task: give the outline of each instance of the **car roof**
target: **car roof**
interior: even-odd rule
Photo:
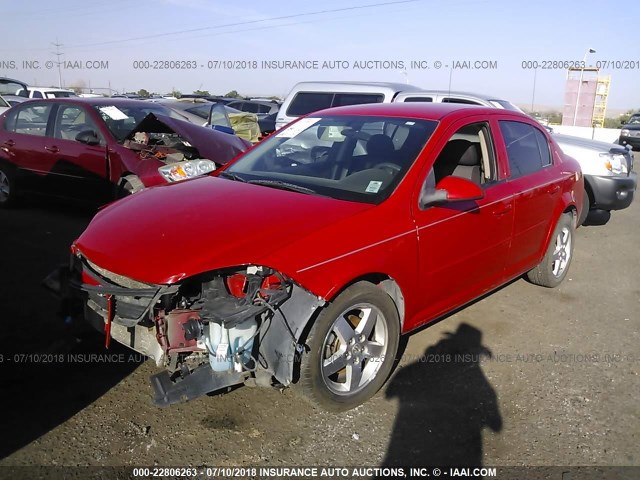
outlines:
[[[433,95],[448,95],[461,96],[480,99],[488,101],[493,100],[505,100],[500,97],[477,93],[461,91],[445,90],[433,90],[410,90],[404,91],[400,94],[404,97],[414,95],[418,96]]]
[[[74,93],[75,95],[75,91],[67,89],[55,87],[46,87],[34,86],[30,86],[29,85],[28,90],[38,90],[44,92],[65,92]]]
[[[486,115],[494,115],[498,114],[507,115],[512,115],[531,120],[529,116],[515,112],[487,107],[474,105],[446,103],[409,102],[411,103],[383,103],[354,105],[341,107],[336,107],[315,112],[310,117],[329,115],[366,115],[375,116],[406,117],[433,120],[439,120],[451,114],[455,114],[461,112],[469,114]]]
[[[305,82],[298,82],[291,91],[323,91],[327,90],[337,92],[349,92],[354,89],[363,92],[376,91],[384,88],[395,91],[420,90],[420,88],[409,84],[388,82],[351,82],[327,81]]]

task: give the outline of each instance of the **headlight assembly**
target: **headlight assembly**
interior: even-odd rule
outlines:
[[[604,161],[605,166],[609,172],[615,175],[627,174],[627,163],[625,158],[623,155],[607,153],[601,153],[600,156]]]
[[[159,173],[169,182],[174,182],[191,178],[207,174],[215,170],[215,163],[209,160],[192,160],[182,162],[174,163],[163,166],[158,169]]]

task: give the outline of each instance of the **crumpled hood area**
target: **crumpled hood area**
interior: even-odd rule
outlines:
[[[150,113],[126,136],[130,140],[139,132],[177,134],[195,147],[203,158],[209,159],[219,164],[225,164],[249,148],[252,144],[234,135],[221,132],[185,121],[158,114]]]
[[[313,240],[314,233],[370,209],[373,205],[345,201],[281,190],[208,176],[175,184],[151,188],[114,203],[99,212],[74,245],[93,263],[112,272],[146,283],[167,284],[210,270],[247,264],[260,264],[292,243],[309,239],[309,248],[319,248]],[[304,259],[297,257],[287,265],[266,265],[287,273],[298,268]],[[280,254],[279,259],[288,257]]]

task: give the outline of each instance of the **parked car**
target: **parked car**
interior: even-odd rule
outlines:
[[[22,96],[33,99],[62,98],[66,98],[75,97],[79,96],[73,91],[59,88],[47,87],[39,87],[31,86],[26,89],[21,89],[15,92],[17,96]]]
[[[636,113],[631,116],[627,122],[623,125],[618,142],[621,145],[627,145],[631,146],[633,150],[640,150],[640,113]]]
[[[535,284],[555,288],[566,276],[573,257],[574,233],[582,205],[583,181],[578,162],[562,153],[554,139],[535,120],[516,112],[460,105],[382,104],[345,107],[317,112],[285,127],[212,175],[169,186],[148,189],[102,209],[72,247],[72,285],[80,286],[88,320],[106,336],[149,356],[167,370],[152,377],[156,405],[169,405],[241,383],[279,387],[293,385],[308,399],[326,410],[343,411],[365,402],[384,384],[394,364],[400,337],[524,274]],[[302,145],[299,136],[317,139],[304,151],[288,148],[289,144]]]
[[[207,127],[214,126],[214,128],[223,127],[228,127],[238,136],[250,142],[254,143],[258,141],[260,134],[260,128],[258,123],[258,119],[255,114],[240,111],[223,104],[195,98],[184,99],[180,99],[170,100],[166,99],[153,101],[161,104],[179,113],[187,118],[190,122]]]
[[[276,129],[280,128],[299,117],[326,108],[350,105],[376,103],[390,103],[402,91],[419,89],[417,87],[406,84],[392,83],[339,82],[338,82],[300,82],[294,86],[281,105],[276,118]]]
[[[588,217],[596,219],[601,218],[608,220],[611,211],[625,209],[632,203],[637,186],[637,174],[632,170],[634,157],[630,149],[615,144],[561,134],[552,133],[553,137],[565,153],[579,161],[583,172],[585,187],[585,206],[581,220],[581,225]]]
[[[210,172],[248,148],[251,144],[235,136],[201,127],[179,119],[178,115],[160,105],[136,100],[105,98],[59,98],[46,100],[32,100],[13,107],[0,117],[0,207],[12,204],[20,192],[34,192],[98,200],[102,201],[138,191],[147,186],[176,181]]]

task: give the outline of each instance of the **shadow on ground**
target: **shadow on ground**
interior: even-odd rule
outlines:
[[[447,332],[442,340],[427,349],[420,358],[408,358],[406,354],[402,362],[409,360],[409,365],[399,368],[386,389],[386,398],[399,398],[399,409],[383,466],[431,465],[438,466],[482,466],[482,434],[485,426],[498,433],[502,428],[502,420],[499,410],[497,396],[481,369],[480,359],[491,355],[490,351],[482,345],[482,331],[464,323],[453,333]]]
[[[4,458],[57,426],[90,404],[129,374],[141,363],[139,356],[132,357],[129,350],[114,344],[108,352],[104,348],[104,339],[81,322],[66,324],[58,314],[59,300],[41,286],[42,279],[60,264],[68,263],[70,243],[86,228],[95,211],[62,204],[41,201],[30,203],[15,209],[0,210],[0,305],[2,307],[0,345],[0,408],[3,413],[3,433],[0,437],[0,458]],[[124,358],[120,363],[109,361]]]

